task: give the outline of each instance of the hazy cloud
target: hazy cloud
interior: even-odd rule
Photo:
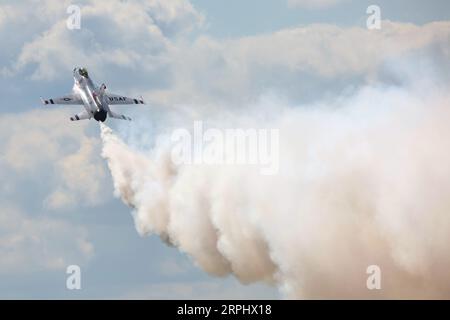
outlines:
[[[1,203],[0,218],[0,274],[21,273],[19,272],[29,273],[41,270],[64,270],[70,263],[84,264],[91,258],[94,252],[94,248],[88,238],[86,230],[82,227],[72,225],[62,220],[40,216],[31,217],[16,207],[8,205],[8,203]]]
[[[288,5],[292,7],[303,7],[312,9],[325,8],[331,7],[348,0],[288,0]]]
[[[56,8],[43,6],[37,2],[28,2],[29,6],[21,5],[10,5],[8,10],[17,11],[23,17],[29,17],[27,24],[36,26],[32,34],[21,42],[16,44],[17,60],[14,64],[3,68],[6,73],[13,74],[21,71],[30,64],[34,66],[32,79],[54,79],[63,71],[72,70],[74,66],[84,65],[96,71],[104,70],[112,66],[117,66],[150,71],[164,64],[163,55],[171,45],[171,38],[187,32],[200,25],[204,19],[186,0],[166,1],[153,0],[149,1],[93,1],[87,0],[77,4],[81,7],[81,30],[68,30],[66,26],[67,15],[65,10],[68,5],[60,4]],[[47,19],[48,23],[43,23],[41,19]],[[143,65],[142,60],[147,61]]]
[[[275,33],[225,40],[219,40],[209,37],[200,37],[191,45],[177,49],[172,59],[175,72],[174,79],[174,87],[164,91],[150,90],[147,95],[158,101],[170,105],[183,104],[186,100],[191,104],[212,106],[223,103],[227,108],[237,107],[241,108],[269,93],[274,93],[297,102],[304,102],[318,97],[323,99],[328,93],[337,95],[355,85],[362,85],[377,81],[383,82],[387,80],[381,72],[384,66],[392,61],[401,61],[401,57],[407,59],[409,55],[416,55],[417,59],[433,57],[435,63],[448,71],[450,22],[430,23],[422,26],[384,21],[382,29],[375,32],[359,27],[342,27],[320,24],[281,30]]]
[[[67,208],[75,206],[85,206],[94,205],[104,201],[109,198],[102,191],[106,182],[106,176],[103,163],[99,155],[100,146],[98,138],[87,135],[85,131],[89,122],[72,124],[68,119],[70,112],[52,109],[15,114],[0,114],[0,132],[3,137],[0,146],[3,151],[0,161],[0,167],[8,178],[12,179],[9,193],[20,192],[21,185],[14,185],[14,181],[19,177],[41,181],[41,191],[48,190],[49,194],[44,203],[48,208],[55,209]]]
[[[193,297],[197,299],[275,299],[278,297],[271,292],[267,292],[263,285],[242,286],[233,279],[221,279],[223,280],[195,281],[165,282],[139,287],[121,297],[125,299],[192,299]]]

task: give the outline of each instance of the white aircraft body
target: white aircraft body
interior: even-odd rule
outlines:
[[[76,68],[73,70],[74,82],[73,92],[70,94],[62,97],[49,99],[47,100],[42,99],[42,102],[47,105],[49,104],[68,105],[83,105],[85,110],[77,114],[70,118],[71,121],[76,121],[94,118],[95,120],[103,122],[105,121],[107,117],[124,120],[132,120],[129,117],[115,113],[110,109],[109,105],[145,104],[144,103],[143,99],[131,98],[115,94],[105,93],[106,87],[104,83],[100,87],[96,87],[90,78],[86,69],[84,68]]]

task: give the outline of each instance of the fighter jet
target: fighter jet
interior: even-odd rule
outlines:
[[[104,122],[107,117],[124,120],[132,120],[129,117],[115,113],[110,109],[109,105],[144,104],[142,97],[139,99],[126,97],[124,96],[110,93],[106,93],[106,86],[104,83],[99,87],[95,86],[89,76],[88,71],[84,68],[76,68],[73,70],[74,82],[74,86],[71,94],[57,98],[45,100],[41,98],[43,104],[72,105],[83,105],[85,110],[77,114],[70,118],[71,121],[76,121],[94,118],[97,121]]]

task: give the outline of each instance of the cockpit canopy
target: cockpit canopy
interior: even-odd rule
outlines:
[[[80,68],[79,70],[79,74],[84,77],[88,78],[89,76],[86,68]]]

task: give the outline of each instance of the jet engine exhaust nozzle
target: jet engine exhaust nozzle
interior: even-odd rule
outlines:
[[[107,116],[107,112],[105,110],[101,110],[96,112],[95,111],[94,118],[97,122],[98,121],[104,122],[106,120]]]

